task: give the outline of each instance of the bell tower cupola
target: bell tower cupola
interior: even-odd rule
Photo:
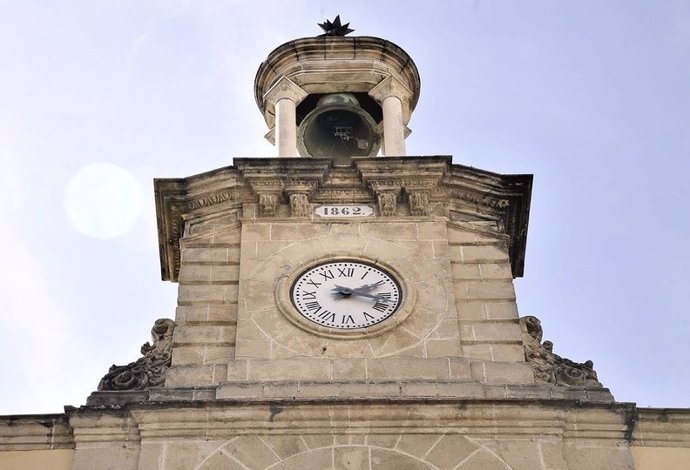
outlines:
[[[325,33],[316,37],[302,38],[287,42],[271,52],[259,68],[254,83],[255,99],[269,129],[265,137],[275,145],[278,157],[330,157],[337,161],[354,156],[375,157],[381,149],[384,156],[406,156],[405,139],[411,130],[407,127],[419,97],[420,80],[418,71],[412,59],[403,49],[389,41],[374,37],[350,37],[344,36],[353,31],[337,17],[334,21],[320,24]]]

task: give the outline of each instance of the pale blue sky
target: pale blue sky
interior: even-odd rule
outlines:
[[[356,1],[341,2],[147,1],[0,1],[0,185],[5,193],[0,208],[0,378],[0,414],[60,412],[63,405],[81,405],[111,364],[135,361],[156,317],[174,317],[176,285],[160,282],[152,178],[183,177],[231,164],[234,156],[273,156],[273,148],[262,138],[267,130],[253,99],[253,78],[260,63],[273,48],[291,39],[319,34],[316,24],[339,13],[361,35],[380,36],[401,46],[416,60],[423,87],[407,144],[409,155],[453,154],[455,162],[501,173],[535,174],[525,273],[516,283],[520,313],[538,315],[558,354],[580,362],[592,358],[601,380],[619,400],[660,407],[690,407],[690,275],[689,169],[690,135],[690,3],[686,1]]]

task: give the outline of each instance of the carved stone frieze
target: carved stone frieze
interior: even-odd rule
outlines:
[[[411,191],[419,189],[429,190],[438,186],[441,178],[440,177],[431,179],[424,178],[408,179],[402,180],[402,185],[407,191]]]
[[[309,215],[309,199],[307,194],[303,193],[293,193],[289,195],[291,215],[294,217],[305,217]]]
[[[466,202],[498,209],[502,209],[508,207],[511,202],[507,199],[472,193],[467,191],[457,190],[453,190],[452,195],[457,198]]]
[[[98,391],[120,391],[143,390],[163,386],[165,378],[165,373],[171,364],[173,331],[176,325],[172,319],[157,319],[154,324],[151,333],[153,344],[146,342],[141,348],[142,357],[136,361],[124,366],[111,365],[108,373],[102,378],[98,386]]]
[[[537,381],[563,386],[577,386],[602,387],[593,368],[593,362],[589,360],[582,363],[577,363],[553,353],[553,343],[549,341],[542,341],[543,333],[540,320],[533,316],[526,316],[519,319],[522,328],[526,359],[532,366]]]
[[[174,261],[174,271],[175,279],[179,275],[179,271],[181,262],[181,250],[179,242],[183,235],[184,231],[184,221],[182,217],[182,211],[179,204],[171,204],[170,209],[168,223],[170,227],[170,236],[167,240],[167,247],[172,254]]]
[[[345,203],[352,202],[368,202],[373,200],[371,193],[367,190],[359,188],[338,189],[326,188],[321,188],[317,189],[312,200],[320,202]]]
[[[381,180],[371,180],[367,182],[371,188],[375,193],[387,191],[385,192],[393,191],[399,193],[404,183],[400,180],[392,179],[383,179]]]
[[[185,212],[189,212],[198,209],[206,207],[210,207],[215,205],[235,198],[231,192],[227,191],[220,193],[194,199],[182,205],[182,210]]]
[[[289,192],[310,192],[317,188],[320,182],[314,179],[310,179],[288,178],[285,183],[285,190]]]

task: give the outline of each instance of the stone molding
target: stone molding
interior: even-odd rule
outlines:
[[[258,218],[313,217],[309,212],[314,203],[369,203],[378,205],[379,217],[442,217],[449,221],[457,220],[455,214],[462,214],[462,220],[493,221],[497,228],[496,235],[509,235],[509,250],[513,276],[518,278],[523,272],[532,180],[532,175],[502,175],[454,164],[449,156],[410,157],[353,158],[349,167],[337,166],[329,159],[236,158],[234,165],[187,178],[175,179],[158,179],[154,180],[162,276],[164,280],[177,281],[180,263],[180,241],[196,223],[211,218],[231,217],[239,221],[254,217],[248,208],[258,206]]]
[[[572,443],[582,438],[591,444],[679,448],[690,448],[690,409],[638,408],[632,403],[600,404],[585,404],[577,400],[507,399],[470,400],[462,399],[436,399],[433,404],[424,399],[408,400],[393,399],[344,400],[337,404],[311,401],[244,399],[191,403],[187,401],[154,402],[107,406],[66,407],[63,414],[26,415],[4,416],[0,421],[0,451],[72,449],[77,445],[139,445],[142,438],[206,438],[242,434],[282,434],[308,428],[311,433],[362,432],[366,433],[397,429],[402,433],[459,433],[466,436],[517,439],[531,439],[548,436]]]
[[[636,426],[632,435],[634,445],[638,446],[661,447],[690,447],[690,409],[662,409],[636,408],[634,414],[634,418]]]
[[[74,441],[66,414],[61,414],[26,415],[4,416],[0,417],[0,451],[54,450],[55,449],[74,449]]]
[[[315,94],[339,92],[368,92],[386,78],[392,76],[410,91],[407,122],[419,99],[420,83],[419,73],[412,59],[403,49],[389,41],[374,37],[360,36],[362,37],[313,37],[297,39],[286,43],[272,51],[258,69],[254,83],[255,99],[269,129],[275,126],[275,104],[266,99],[266,94],[279,81],[284,78],[289,79],[308,94]]]
[[[283,99],[289,99],[297,105],[309,95],[305,91],[289,79],[283,76],[279,78],[267,92],[264,96],[264,100],[271,105],[275,106],[277,102]]]

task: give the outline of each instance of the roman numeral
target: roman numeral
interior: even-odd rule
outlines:
[[[328,271],[324,272],[319,272],[319,275],[323,276],[324,280],[327,280],[332,279],[335,277],[329,269]]]
[[[305,303],[305,307],[309,310],[316,310],[318,311],[321,307],[318,301],[313,301],[311,302],[307,302]]]
[[[321,283],[316,282],[312,280],[308,280],[310,281],[307,281],[307,284],[314,285],[312,286],[319,288],[317,287],[321,286]]]
[[[387,293],[378,293],[377,295],[380,297],[390,300],[392,298],[392,294],[389,292],[385,292]]]
[[[319,314],[318,317],[319,318],[325,321],[331,322],[331,323],[335,322],[335,313],[333,313],[327,310],[325,310]]]
[[[384,312],[388,307],[388,304],[384,303],[376,302],[372,308],[380,312]]]
[[[374,317],[366,312],[363,312],[364,318],[365,316],[365,321],[375,320],[374,319]]]
[[[346,315],[348,316],[343,315],[340,323],[346,325],[351,323],[353,324],[355,323],[353,317],[350,315]]]
[[[348,267],[346,268],[337,268],[337,269],[339,273],[339,277],[352,277],[354,273],[354,268]]]
[[[315,292],[317,291],[312,292],[304,291],[301,293],[301,297],[305,300],[314,300],[316,299]]]
[[[367,269],[363,275],[362,275],[360,279],[362,280],[369,274],[370,270],[369,268],[368,271]]]

